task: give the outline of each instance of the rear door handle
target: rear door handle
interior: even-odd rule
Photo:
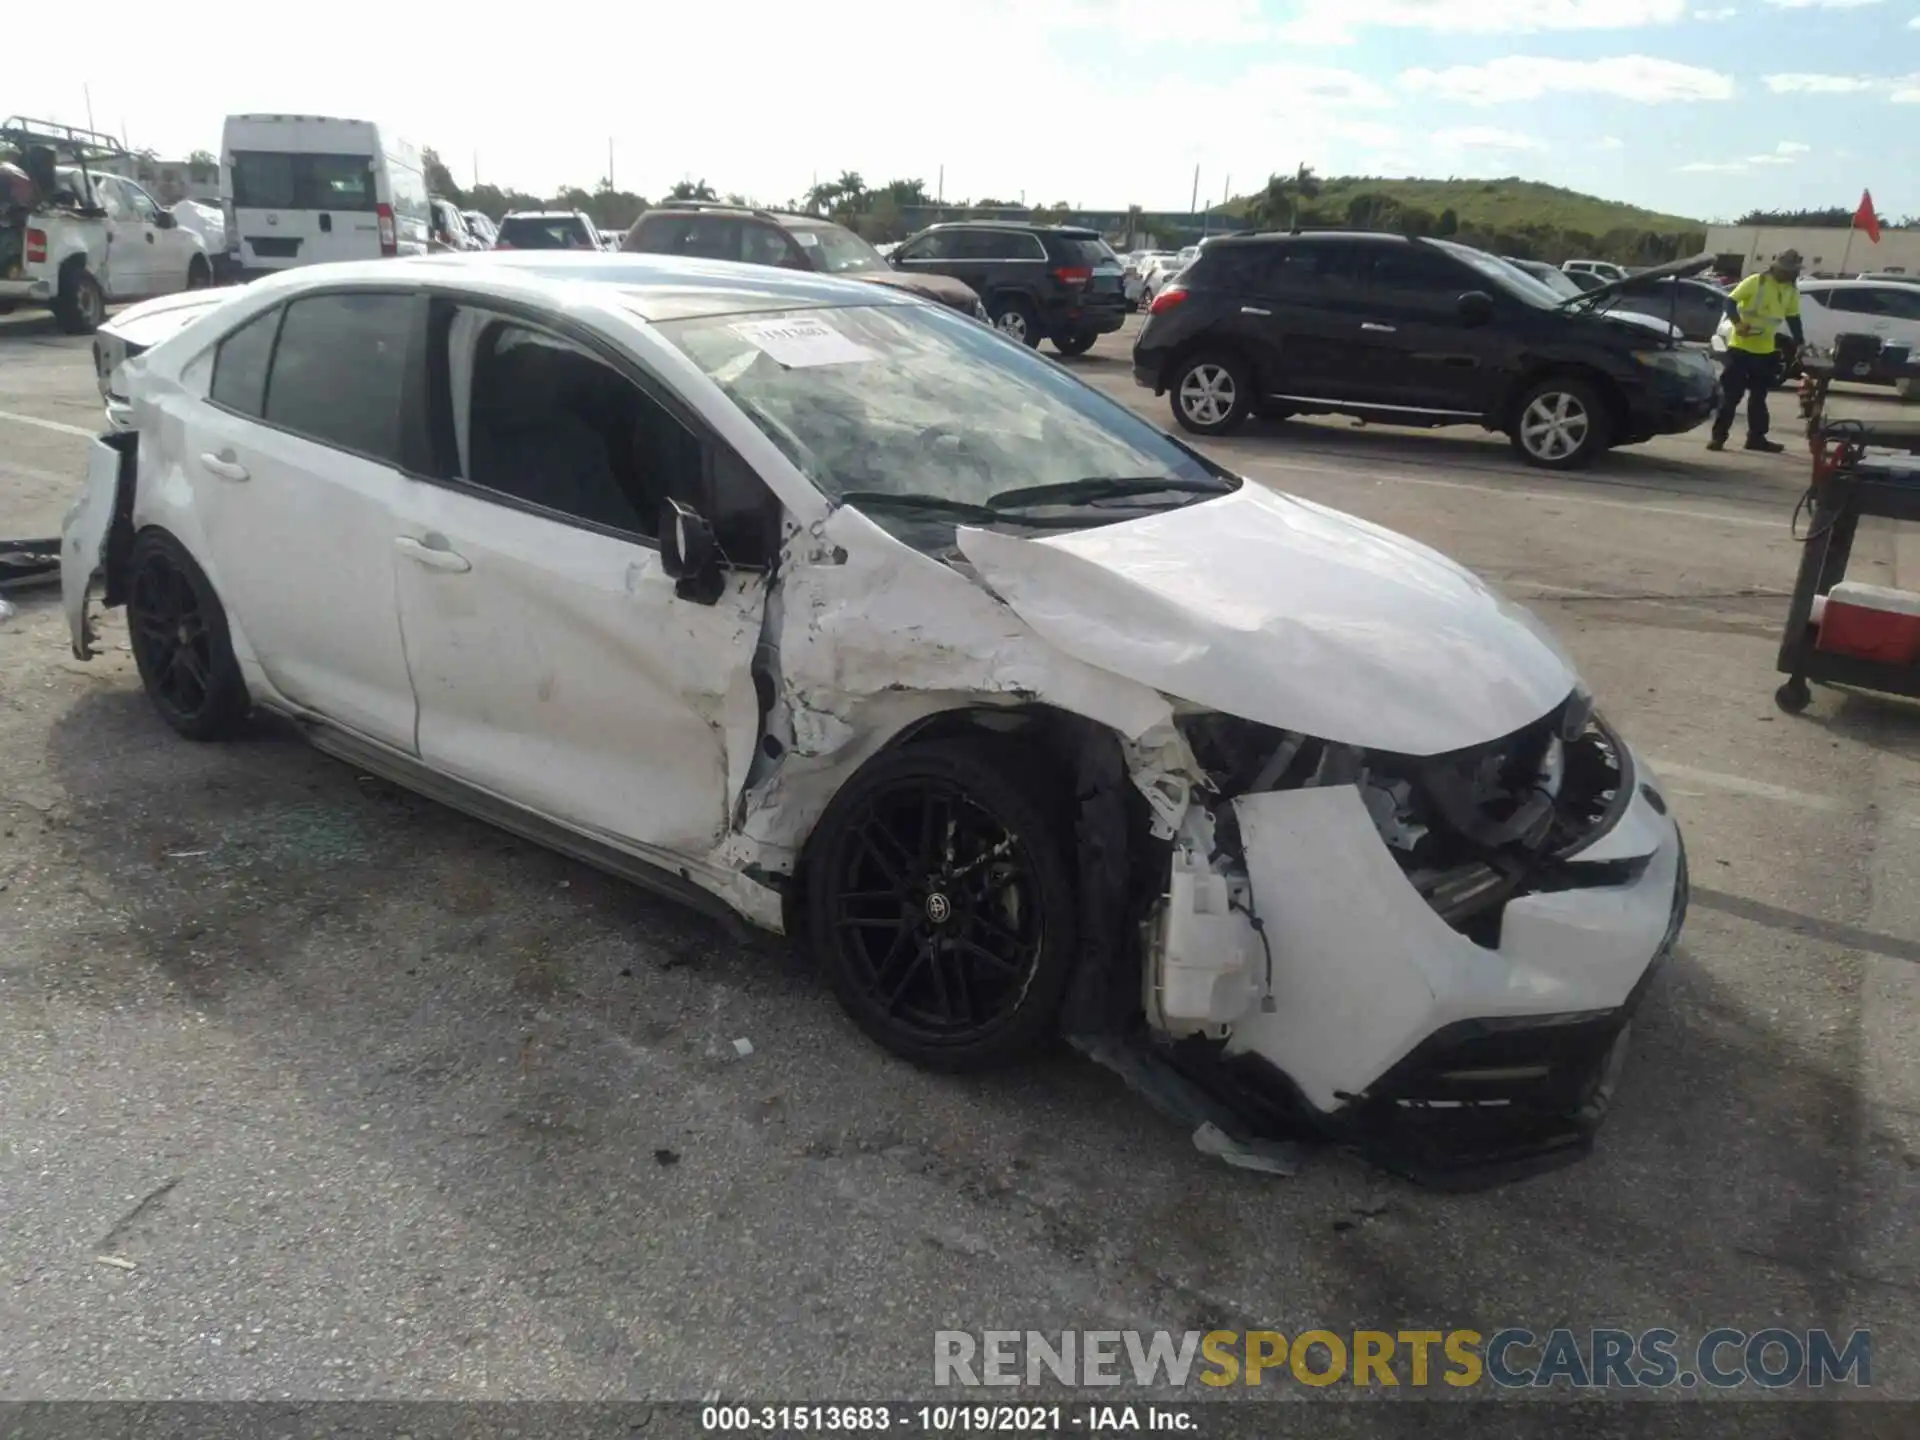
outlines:
[[[451,573],[465,573],[471,570],[470,562],[449,547],[444,537],[431,533],[423,540],[408,536],[395,537],[395,548],[401,554],[428,568]]]
[[[1371,322],[1362,322],[1360,328],[1364,331],[1380,333],[1395,333],[1397,327]]]
[[[231,453],[217,454],[205,451],[199,457],[202,465],[208,472],[220,478],[236,482],[243,482],[249,479],[249,470],[232,458]]]
[[[1253,316],[1270,317],[1272,312],[1268,309],[1247,305],[1242,305],[1240,313]]]

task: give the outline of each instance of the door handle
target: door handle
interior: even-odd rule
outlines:
[[[220,478],[236,482],[243,482],[249,479],[249,470],[232,458],[231,452],[216,454],[204,451],[199,457],[202,465],[208,472]]]
[[[396,537],[394,543],[397,551],[425,567],[451,573],[465,573],[471,569],[470,562],[449,547],[444,536],[429,534],[425,539],[403,536]]]
[[[1362,322],[1360,328],[1364,331],[1380,333],[1395,333],[1397,327],[1371,322]]]
[[[146,239],[147,243],[151,244],[155,243],[155,237],[153,232],[150,230],[146,232]]]
[[[1241,314],[1263,317],[1270,317],[1272,313],[1269,309],[1247,305],[1243,305],[1240,310]]]

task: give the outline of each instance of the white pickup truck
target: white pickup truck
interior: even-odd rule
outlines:
[[[76,166],[58,167],[54,192],[23,213],[16,208],[0,220],[0,314],[23,304],[51,307],[61,329],[70,334],[91,334],[105,318],[107,305],[211,285],[214,273],[206,242],[130,180]]]

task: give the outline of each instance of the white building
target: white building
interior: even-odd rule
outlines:
[[[1883,228],[1876,244],[1864,232],[1836,227],[1711,226],[1707,232],[1705,252],[1716,257],[1740,256],[1742,275],[1765,268],[1772,257],[1790,248],[1802,254],[1805,275],[1851,275],[1868,271],[1899,272],[1920,277],[1920,229],[1895,230]]]

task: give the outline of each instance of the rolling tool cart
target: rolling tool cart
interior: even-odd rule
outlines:
[[[1833,379],[1885,371],[1877,336],[1840,336],[1831,355],[1806,358],[1800,396],[1812,461],[1812,482],[1794,515],[1810,514],[1803,553],[1778,656],[1777,669],[1788,677],[1775,692],[1776,703],[1786,713],[1799,714],[1811,702],[1810,680],[1920,698],[1920,594],[1846,582],[1845,574],[1860,517],[1877,516],[1920,524],[1920,421],[1872,421],[1826,418],[1827,389]],[[1903,354],[1894,363],[1904,367],[1913,363]]]

